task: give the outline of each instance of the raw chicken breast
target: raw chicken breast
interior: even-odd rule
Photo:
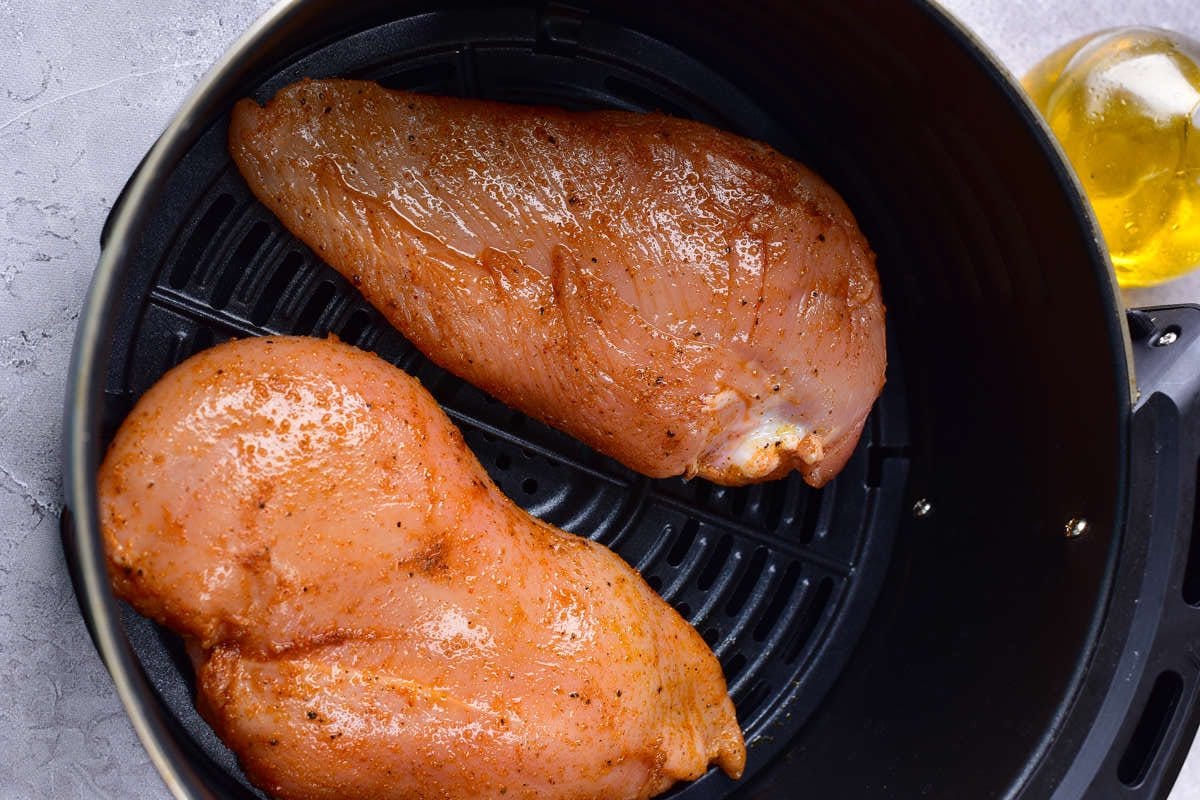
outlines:
[[[417,381],[372,355],[331,340],[276,338],[237,341],[203,352],[176,368],[145,394],[118,432],[99,473],[102,526],[114,588],[136,608],[185,637],[197,672],[197,705],[258,786],[282,798],[648,798],[680,780],[695,779],[714,761],[733,777],[742,772],[746,751],[720,667],[701,637],[612,551],[529,517],[498,491],[438,406]]]
[[[230,152],[255,194],[298,236],[349,279],[433,362],[649,476],[698,475],[729,486],[761,481],[799,469],[810,484],[820,486],[843,468],[883,383],[885,364],[884,310],[872,252],[839,194],[810,170],[760,144],[686,120],[613,111],[579,113],[389,91],[366,81],[301,81],[282,90],[264,109],[245,99],[233,111]]]

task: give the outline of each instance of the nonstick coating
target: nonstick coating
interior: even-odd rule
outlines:
[[[65,534],[86,616],[139,732],[172,788],[182,796],[253,796],[234,760],[193,710],[190,669],[175,638],[113,603],[105,588],[96,527],[93,473],[103,446],[137,397],[170,366],[218,340],[262,333],[336,334],[416,374],[449,412],[497,483],[512,498],[550,522],[613,546],[700,630],[722,660],[749,744],[748,775],[737,785],[715,771],[673,791],[677,797],[792,796],[803,786],[813,797],[1000,797],[1027,781],[1076,688],[1104,609],[1125,486],[1130,380],[1111,276],[1070,179],[1015,90],[939,12],[923,3],[566,4],[338,3],[314,1],[286,6],[234,49],[150,156],[118,211],[81,325],[68,412],[69,502],[81,517]],[[261,101],[294,79],[328,75],[364,76],[394,87],[568,107],[667,111],[765,141],[817,169],[845,195],[877,252],[889,317],[889,381],[845,473],[818,493],[796,478],[744,489],[722,489],[701,481],[651,481],[514,412],[430,365],[347,284],[254,201],[224,152],[229,106],[246,93]],[[1059,533],[1064,521],[1086,514],[1094,533],[1070,544]]]

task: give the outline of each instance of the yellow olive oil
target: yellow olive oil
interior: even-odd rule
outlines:
[[[1025,78],[1023,83],[1067,154],[1095,210],[1120,283],[1124,286],[1146,286],[1169,279],[1200,265],[1200,44],[1172,32],[1146,28],[1125,28],[1100,32],[1071,42],[1041,61]]]

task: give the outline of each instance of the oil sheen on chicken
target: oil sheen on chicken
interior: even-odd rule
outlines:
[[[872,252],[841,196],[813,172],[768,147],[697,123],[664,116],[611,111],[581,113],[390,91],[368,82],[320,79],[286,86],[265,108],[243,99],[233,111],[229,150],[252,190],[291,230],[349,279],[430,359],[511,405],[565,431],[648,476],[698,475],[729,486],[762,481],[799,469],[808,483],[819,487],[845,466],[885,377],[884,311]]]
[[[148,391],[121,426],[99,472],[101,518],[111,578],[118,596],[186,639],[197,676],[197,705],[258,786],[282,798],[649,798],[677,781],[697,778],[714,762],[735,778],[744,768],[745,748],[720,666],[700,636],[623,561],[604,547],[541,522],[515,506],[496,488],[445,415],[417,381],[374,356],[332,340],[269,337],[219,345],[184,362]]]

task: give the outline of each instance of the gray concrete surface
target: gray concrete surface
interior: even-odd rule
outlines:
[[[99,229],[116,193],[191,86],[234,37],[268,6],[267,0],[73,0],[0,0],[0,798],[165,798],[167,793],[135,738],[78,616],[57,539],[56,520],[60,504],[60,407],[75,320],[97,257]],[[1017,75],[1059,44],[1089,30],[1127,23],[1158,24],[1200,36],[1200,9],[1195,0],[947,0],[946,5],[968,23]],[[1168,287],[1131,296],[1132,302],[1200,301],[1200,273]],[[1200,752],[1194,749],[1171,800],[1200,799]]]

